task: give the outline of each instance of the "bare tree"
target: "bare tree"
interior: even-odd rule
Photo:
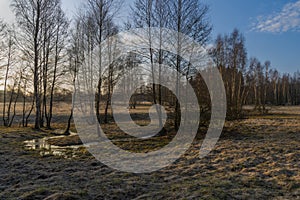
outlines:
[[[160,43],[161,45],[166,38],[162,38],[162,28],[169,28],[189,36],[204,45],[208,41],[211,31],[211,27],[207,19],[208,7],[197,0],[188,0],[184,1],[180,0],[173,1],[151,0],[136,0],[132,9],[132,26],[138,28],[144,28],[157,27],[161,30],[155,37],[160,38]],[[176,57],[172,56],[160,49],[152,49],[152,36],[151,29],[149,29],[149,42],[148,40],[149,47],[148,60],[152,67],[152,71],[158,70],[159,74],[162,73],[161,64],[167,63],[172,65],[179,73],[188,74],[189,68],[188,67],[183,71],[183,62],[180,56],[182,48],[180,37],[175,41],[169,41],[174,43],[173,45],[177,47],[178,51]],[[153,104],[162,104],[162,89],[161,85],[156,86],[154,83],[152,87],[153,97]],[[174,119],[175,128],[179,128],[180,118],[180,109],[178,100],[175,105],[175,121]],[[154,69],[154,63],[159,63],[159,69]],[[158,115],[161,116],[161,112],[160,107],[157,107],[157,111]],[[160,117],[160,125],[162,128],[162,122]],[[179,87],[178,82],[177,84],[177,90]],[[158,77],[159,81],[160,77]]]
[[[51,127],[51,122],[53,115],[53,107],[54,91],[56,87],[57,80],[59,76],[64,74],[64,61],[65,62],[64,58],[66,53],[65,52],[66,41],[68,32],[69,23],[64,13],[60,7],[57,7],[57,9],[54,16],[54,20],[55,28],[54,26],[53,44],[54,48],[53,53],[53,59],[54,61],[52,69],[52,80],[50,80],[50,95],[49,106],[49,110],[47,113],[47,107],[45,104],[45,113],[47,124],[47,128],[50,129]],[[62,68],[63,70],[60,69]]]
[[[28,126],[29,118],[31,115],[34,108],[34,97],[32,93],[29,88],[31,88],[32,82],[30,79],[30,75],[31,76],[27,71],[28,71],[27,68],[29,67],[24,67],[24,70],[22,78],[22,87],[21,85],[22,91],[22,96],[23,100],[22,107],[22,125],[23,127],[27,127]],[[26,63],[23,63],[22,66],[26,66]],[[27,105],[28,104],[30,105]]]
[[[171,16],[170,5],[169,6],[170,1],[150,0],[137,0],[132,8],[132,23],[134,27],[139,28],[147,28],[156,27],[161,28],[157,36],[159,38],[160,46],[161,47],[163,41],[162,34],[163,28],[167,28],[169,24],[169,20]],[[153,102],[155,105],[159,104],[162,105],[162,92],[161,85],[154,84],[155,77],[154,73],[156,69],[154,69],[154,63],[157,62],[159,63],[159,67],[158,71],[159,75],[158,79],[160,83],[161,75],[161,66],[163,63],[163,49],[152,49],[152,33],[150,28],[148,33],[149,37],[147,42],[149,45],[149,59],[151,66],[152,86],[152,90]],[[162,114],[161,107],[156,106],[156,111],[157,111],[159,119],[159,125],[160,129],[163,129],[162,118]]]
[[[272,86],[271,87],[273,90],[273,103],[274,105],[278,105],[278,91],[277,93],[278,89],[277,88],[278,84],[279,74],[277,70],[270,69],[272,70],[270,70],[271,82]]]
[[[271,62],[270,61],[266,61],[264,65],[264,70],[265,70],[264,74],[263,89],[263,98],[262,103],[263,111],[262,111],[264,115],[267,111],[266,107],[267,101],[267,93],[269,85],[269,71],[271,64]]]
[[[177,0],[173,1],[170,1],[171,7],[171,16],[173,16],[171,19],[170,28],[175,29],[178,33],[182,33],[189,36],[193,39],[199,43],[203,45],[208,41],[212,28],[207,18],[208,10],[209,10],[208,6],[201,3],[197,0]],[[176,63],[175,67],[177,71],[181,73],[189,74],[190,67],[184,68],[187,70],[184,70],[183,60],[180,56],[184,50],[182,46],[183,42],[179,34],[176,42],[177,50]],[[179,129],[180,119],[180,106],[178,101],[176,101],[175,110],[175,129]],[[179,88],[178,81],[176,84],[177,93],[180,93]]]
[[[82,66],[84,58],[84,36],[83,38],[84,32],[81,19],[77,19],[75,22],[75,28],[69,33],[71,33],[70,38],[70,46],[68,50],[69,64],[69,69],[72,81],[73,95],[73,100],[71,108],[71,111],[68,119],[67,126],[64,132],[65,135],[70,135],[71,122],[73,117],[74,105],[74,99],[76,95],[76,80],[79,69]]]
[[[227,115],[230,118],[239,118],[242,113],[242,107],[246,99],[250,85],[249,80],[251,75],[247,69],[247,54],[245,46],[245,40],[243,35],[239,31],[235,29],[230,36],[226,35],[222,37],[223,36],[218,36],[213,49],[212,52],[215,62],[219,69],[222,75],[226,91],[228,108]]]
[[[10,114],[12,101],[14,97],[15,93],[15,88],[18,84],[17,78],[20,76],[18,75],[12,78],[12,74],[13,72],[12,68],[15,68],[14,70],[17,71],[15,67],[16,62],[17,58],[16,55],[16,51],[15,34],[13,30],[13,27],[8,27],[7,25],[5,36],[3,39],[5,42],[4,47],[7,47],[4,51],[6,55],[5,60],[6,61],[2,60],[6,63],[4,64],[5,68],[4,86],[3,95],[3,116],[2,114],[4,126],[11,126],[13,120],[11,120]],[[13,81],[14,83],[11,87],[9,92],[8,90],[9,86],[9,81]],[[7,99],[11,99],[8,102],[8,107],[6,110],[7,103]],[[13,117],[11,118],[14,118],[14,114]],[[7,96],[9,95],[10,97]]]
[[[114,63],[113,61],[115,58],[114,54],[115,54],[116,49],[116,45],[113,39],[114,38],[109,38],[109,37],[114,35],[117,34],[118,30],[116,26],[111,22],[109,22],[106,24],[107,28],[107,47],[106,51],[108,51],[108,60],[110,64],[108,68],[107,79],[107,92],[106,96],[107,96],[105,108],[104,117],[104,123],[108,123],[108,111],[111,101],[111,97],[113,92],[113,88],[115,84],[115,79],[114,81],[115,73],[117,73],[116,61]]]
[[[36,111],[35,122],[35,126],[34,124],[35,129],[40,129],[41,109],[40,95],[39,86],[40,81],[39,77],[40,73],[40,61],[39,63],[40,55],[40,48],[41,44],[40,40],[42,29],[41,30],[42,24],[41,26],[43,16],[42,15],[45,11],[46,6],[49,1],[41,0],[33,1],[35,0],[13,0],[12,3],[13,10],[15,14],[19,27],[21,28],[24,35],[24,44],[22,44],[22,48],[27,55],[33,60],[33,71],[34,87],[35,107]]]
[[[103,80],[102,79],[103,72],[102,59],[102,42],[109,36],[110,36],[109,32],[111,27],[106,25],[112,23],[113,18],[115,17],[119,9],[122,4],[120,0],[88,0],[86,7],[87,7],[87,14],[85,17],[86,30],[90,32],[86,35],[91,43],[91,52],[97,47],[99,60],[97,64],[99,77],[98,79],[96,99],[96,114],[99,122],[100,120],[100,109],[102,85]]]
[[[55,38],[57,29],[55,28],[57,20],[56,14],[61,5],[60,0],[55,0],[51,1],[45,0],[13,0],[11,5],[15,14],[18,25],[20,29],[20,38],[23,38],[18,43],[23,53],[27,58],[28,61],[32,60],[34,62],[31,63],[33,75],[33,87],[35,103],[35,129],[39,129],[43,124],[43,118],[46,113],[46,95],[49,64],[51,62],[49,57],[52,47],[51,38]],[[43,103],[41,100],[43,95]]]
[[[254,109],[259,111],[260,113],[262,110],[262,89],[263,73],[263,69],[261,64],[257,58],[251,58],[250,61],[250,68],[253,74],[253,85],[252,83],[254,97],[254,101],[255,107]]]

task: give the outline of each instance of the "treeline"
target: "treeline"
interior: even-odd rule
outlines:
[[[27,125],[26,121],[34,110],[36,115],[35,124],[35,128],[38,129],[43,125],[50,129],[53,115],[53,102],[55,89],[64,80],[60,78],[65,75],[67,70],[66,65],[67,44],[69,21],[66,17],[64,12],[61,8],[61,4],[60,0],[47,1],[45,0],[13,0],[11,4],[12,11],[15,13],[16,21],[16,25],[7,25],[3,24],[1,32],[2,38],[3,48],[6,48],[2,52],[1,60],[4,65],[4,82],[3,109],[2,118],[5,126],[11,126],[10,122],[15,115],[15,103],[13,110],[13,115],[10,115],[10,105],[11,101],[8,102],[8,107],[6,107],[7,103],[7,99],[15,98],[16,103],[19,97],[23,99],[23,122],[23,126]],[[8,94],[8,89],[14,92]],[[10,97],[6,96],[10,94]]]
[[[68,19],[62,9],[60,0],[12,0],[11,8],[16,17],[16,24],[8,24],[2,21],[0,23],[1,50],[0,54],[1,80],[3,84],[2,106],[2,118],[4,126],[11,126],[15,118],[17,102],[22,102],[22,126],[28,126],[28,118],[34,114],[34,128],[38,130],[42,127],[51,128],[53,116],[53,104],[55,100],[60,98],[60,91],[66,90],[75,91],[75,84],[77,76],[85,69],[96,69],[91,76],[97,77],[95,93],[95,109],[98,120],[107,123],[114,86],[124,73],[136,72],[134,67],[145,62],[152,65],[151,71],[158,70],[162,74],[164,69],[154,69],[154,63],[169,65],[186,76],[187,80],[191,82],[198,94],[202,111],[209,111],[209,98],[200,75],[190,65],[188,61],[184,61],[180,56],[173,55],[160,49],[146,49],[141,58],[133,52],[113,62],[109,67],[103,66],[102,55],[107,54],[112,61],[116,50],[113,42],[107,39],[123,30],[134,28],[146,28],[150,27],[167,28],[187,35],[202,45],[207,45],[211,38],[212,25],[208,19],[209,7],[198,0],[135,0],[130,12],[129,20],[122,26],[118,26],[116,22],[123,1],[117,0],[87,0],[77,12],[73,19]],[[226,91],[228,108],[227,118],[241,118],[243,105],[248,104],[254,104],[257,111],[265,113],[268,105],[298,105],[300,100],[300,79],[299,72],[293,75],[283,74],[272,68],[269,61],[262,64],[255,58],[248,58],[243,35],[235,29],[231,35],[219,36],[216,40],[213,48],[209,50],[223,78]],[[178,129],[180,122],[180,107],[179,102],[169,97],[167,89],[159,85],[148,86],[147,93],[151,93],[153,103],[162,105],[171,99],[174,112],[174,127]],[[71,109],[66,132],[68,134],[73,114],[73,108]],[[180,45],[182,41],[172,41],[175,45]],[[157,106],[157,112],[161,117],[161,108]],[[102,108],[105,116],[101,115]],[[137,74],[135,78],[139,78]]]
[[[247,58],[247,51],[245,45],[245,38],[238,30],[234,30],[230,35],[218,36],[213,47],[210,52],[219,70],[222,75],[226,90],[228,106],[228,118],[241,118],[243,105],[255,105],[254,109],[264,115],[267,111],[266,107],[272,105],[300,105],[300,71],[296,72],[292,75],[287,73],[280,74],[276,69],[272,67],[270,61],[266,61],[262,63],[255,57]]]

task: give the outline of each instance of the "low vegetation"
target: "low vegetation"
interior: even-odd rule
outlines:
[[[297,199],[300,194],[300,174],[299,167],[300,151],[299,147],[300,141],[300,112],[299,107],[273,107],[269,115],[261,116],[252,116],[247,119],[227,122],[221,137],[213,151],[203,159],[198,158],[199,150],[203,136],[200,132],[188,152],[172,165],[156,172],[145,174],[137,174],[125,173],[113,170],[96,160],[87,152],[83,150],[75,157],[41,156],[38,150],[25,150],[23,141],[46,137],[57,136],[57,131],[46,130],[41,132],[28,128],[0,128],[0,180],[0,198],[39,199],[101,199],[105,198],[116,199],[210,199],[255,199],[259,198],[284,199]],[[122,137],[118,136],[118,132],[114,124],[104,125],[105,130],[111,130],[110,135],[115,144],[134,151],[150,150],[156,147],[148,145],[155,144],[156,138],[144,144],[141,140],[137,146]],[[68,145],[73,144],[75,136],[66,136],[64,140],[48,141],[56,145]],[[162,145],[169,140],[166,136],[162,136],[156,143]]]

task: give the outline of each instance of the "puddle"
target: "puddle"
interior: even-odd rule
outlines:
[[[72,158],[77,157],[79,149],[85,147],[82,145],[78,145],[62,146],[58,146],[49,144],[48,140],[51,139],[55,139],[67,137],[68,136],[55,136],[53,137],[47,137],[39,139],[24,141],[25,149],[28,150],[35,150],[39,151],[41,156],[46,156],[50,155],[63,157],[66,158]]]
[[[32,150],[39,151],[40,155],[43,156],[57,156],[62,157],[67,159],[70,158],[74,158],[80,156],[83,152],[83,148],[94,147],[96,147],[101,143],[97,142],[91,142],[84,145],[83,144],[73,145],[67,145],[63,146],[53,145],[48,142],[52,139],[56,139],[56,140],[61,138],[62,140],[67,138],[68,137],[78,135],[75,133],[73,133],[69,136],[63,136],[65,135],[60,136],[46,137],[39,139],[30,140],[24,141],[24,145],[26,150]],[[116,142],[130,142],[131,140],[127,138],[123,138],[121,139],[115,139],[112,141]],[[146,136],[141,138],[139,139],[149,139],[152,137]],[[108,142],[112,142],[109,140],[105,141],[104,142],[104,143]]]

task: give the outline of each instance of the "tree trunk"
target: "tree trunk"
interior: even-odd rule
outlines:
[[[39,48],[39,39],[40,19],[40,6],[41,6],[39,1],[37,1],[37,14],[35,23],[34,38],[34,87],[35,107],[36,111],[35,114],[35,123],[34,128],[38,130],[40,129],[41,125],[40,126],[41,112],[41,105],[39,91]]]

